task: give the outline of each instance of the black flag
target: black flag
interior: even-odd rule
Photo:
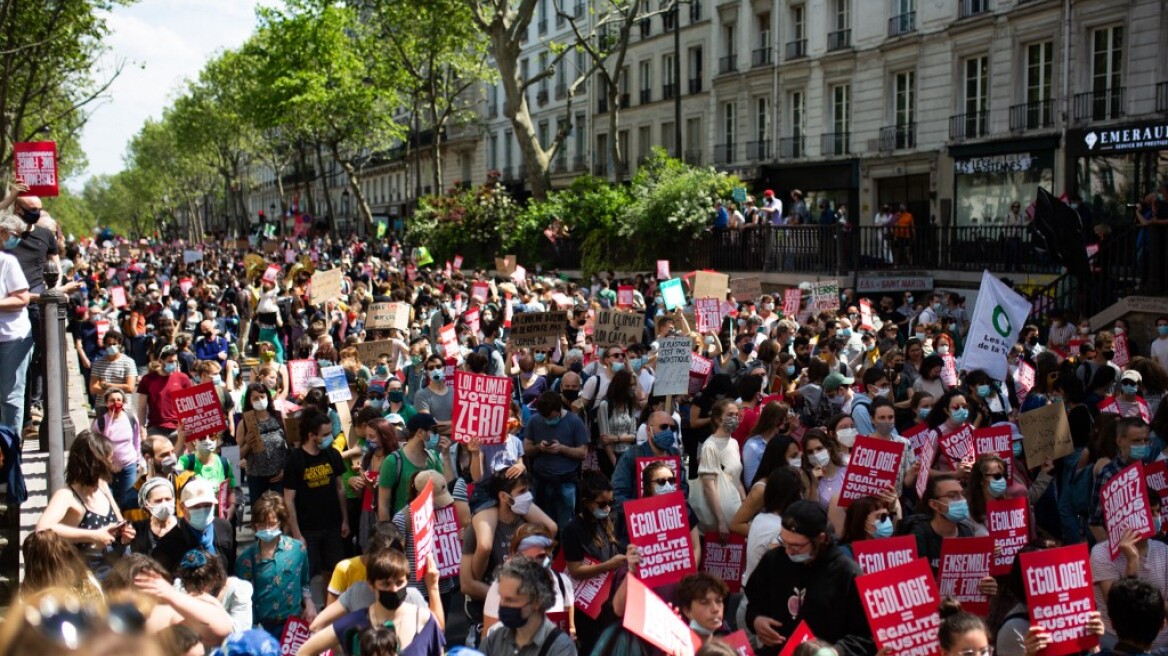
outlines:
[[[1069,273],[1083,280],[1088,278],[1090,270],[1082,221],[1078,214],[1064,202],[1054,196],[1044,188],[1038,186],[1034,212],[1034,218],[1031,227],[1045,244],[1054,261],[1065,267]]]

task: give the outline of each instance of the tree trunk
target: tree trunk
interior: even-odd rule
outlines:
[[[330,189],[329,188],[330,184],[329,176],[325,170],[320,140],[314,144],[317,165],[319,169],[318,177],[322,182],[322,189],[330,225],[335,228],[337,216],[334,210]]]
[[[444,185],[442,165],[443,161],[441,138],[441,130],[443,126],[440,122],[439,113],[437,109],[437,100],[434,95],[436,92],[432,85],[429,103],[430,122],[433,135],[433,170],[432,174],[433,192],[436,196],[441,196],[444,191]],[[432,78],[435,73],[431,73]]]
[[[619,83],[615,82],[609,85],[609,112],[608,116],[609,136],[609,153],[610,167],[609,180],[618,183],[622,180],[622,172],[624,168],[622,159],[624,155],[621,151],[618,132],[620,103]]]
[[[297,170],[298,187],[302,184],[305,191],[304,203],[300,204],[300,212],[309,214],[313,216],[317,215],[317,210],[313,190],[313,186],[312,181],[308,179],[307,172],[308,168],[307,163],[307,157],[303,140],[297,140],[297,156],[298,172]]]
[[[334,159],[341,164],[347,175],[350,189],[357,203],[362,218],[360,234],[364,234],[364,229],[373,225],[371,209],[361,187],[359,174],[351,159],[341,159],[337,145],[333,143],[330,148]]]
[[[548,187],[547,174],[550,160],[538,140],[531,117],[517,67],[517,53],[513,52],[517,47],[509,42],[506,32],[498,30],[491,35],[496,55],[496,60],[505,94],[504,112],[512,124],[515,136],[519,144],[526,170],[527,181],[533,197],[542,200],[546,198]]]

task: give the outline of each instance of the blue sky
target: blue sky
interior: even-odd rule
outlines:
[[[80,140],[89,160],[89,169],[67,183],[78,190],[91,175],[116,173],[123,168],[123,157],[127,143],[148,118],[158,118],[187,78],[195,78],[205,62],[221,50],[240,46],[255,27],[255,8],[262,0],[141,0],[130,7],[118,7],[109,17],[110,34],[106,41],[109,51],[95,76],[103,79],[116,61],[126,61],[123,72],[108,92],[108,97],[92,114]]]

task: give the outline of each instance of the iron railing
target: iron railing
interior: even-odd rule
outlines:
[[[639,104],[647,104],[651,102],[652,98],[651,89],[641,89],[639,96]]]
[[[784,137],[779,140],[779,155],[780,159],[798,159],[806,156],[805,147],[805,137],[800,136],[794,137]]]
[[[828,33],[828,43],[827,47],[828,51],[833,51],[845,49],[851,46],[851,29],[842,29],[844,30],[833,31]]]
[[[769,47],[763,47],[752,50],[752,67],[756,68],[773,64],[773,49]]]
[[[759,140],[747,142],[746,147],[746,156],[749,161],[765,161],[771,159],[771,140]]]
[[[1015,105],[1010,107],[1010,130],[1040,129],[1053,126],[1053,120],[1054,100],[1046,100]]]
[[[685,150],[683,155],[684,161],[688,164],[695,166],[699,166],[702,165],[702,150]]]
[[[688,80],[689,84],[689,94],[696,94],[701,93],[703,84],[702,83],[702,78],[692,78]]]
[[[667,100],[674,98],[677,93],[677,85],[672,83],[664,84],[662,88],[663,90],[662,97]]]
[[[807,56],[807,39],[799,39],[797,40],[791,41],[786,44],[786,54],[785,59],[788,60],[803,58]]]
[[[989,9],[989,0],[959,0],[959,18],[966,18],[983,14],[988,13]]]
[[[909,33],[916,30],[916,12],[906,12],[889,19],[888,33],[889,37],[893,37]]]
[[[1161,82],[1156,84],[1156,112],[1164,112],[1168,111],[1168,82]]]
[[[1110,89],[1081,93],[1074,95],[1075,109],[1075,118],[1081,120],[1104,120],[1121,118],[1124,114],[1125,87],[1114,87]]]
[[[951,140],[959,140],[983,137],[988,133],[989,115],[988,111],[978,111],[950,116],[949,124],[949,136]]]
[[[914,148],[916,141],[916,127],[915,123],[909,123],[899,125],[887,126],[881,129],[880,137],[879,150],[884,152],[896,150]]]
[[[714,151],[714,162],[717,164],[728,164],[735,162],[735,153],[736,149],[734,143],[715,144]]]
[[[730,55],[724,56],[719,59],[719,74],[727,74],[737,72],[737,57],[734,53]]]
[[[840,156],[851,154],[850,143],[850,133],[846,132],[840,132],[836,133],[826,133],[821,136],[821,156]]]

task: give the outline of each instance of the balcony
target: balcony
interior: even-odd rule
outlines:
[[[786,43],[786,54],[785,58],[787,61],[807,57],[807,43],[806,39],[799,39]]]
[[[715,164],[729,164],[735,161],[735,152],[736,148],[734,143],[728,143],[726,144],[719,144],[715,145],[714,156],[714,160]]]
[[[538,35],[545,35],[548,30],[548,21],[545,19],[538,21]]]
[[[1054,100],[1047,100],[1014,105],[1010,109],[1010,129],[1014,131],[1032,129],[1048,128],[1053,126]]]
[[[916,12],[908,12],[892,17],[889,21],[889,26],[888,33],[889,37],[894,37],[913,32],[916,30],[915,16]]]
[[[677,85],[673,83],[663,84],[663,99],[667,100],[672,99],[677,95]]]
[[[959,0],[959,18],[962,19],[975,16],[985,14],[989,12],[989,0]]]
[[[827,46],[828,51],[836,51],[846,49],[851,47],[851,29],[842,29],[844,30],[833,31],[828,33]]]
[[[693,78],[689,79],[689,94],[696,94],[701,93],[703,85],[702,78]]]
[[[719,74],[728,74],[737,72],[737,58],[736,53],[719,58]]]
[[[598,110],[597,110],[599,114],[604,114],[608,112],[608,101],[607,97],[603,96],[598,99]]]
[[[572,166],[572,171],[577,172],[586,171],[588,167],[587,155],[583,154],[577,154],[573,157]]]
[[[627,92],[619,94],[619,99],[620,103],[619,108],[623,109],[631,107],[630,98],[630,94]]]
[[[915,123],[906,123],[899,125],[887,126],[882,128],[880,134],[879,150],[883,152],[888,152],[896,150],[915,148],[916,127]]]
[[[686,150],[683,155],[685,163],[694,166],[698,166],[702,165],[702,150]]]
[[[1156,112],[1164,112],[1168,111],[1168,82],[1161,82],[1156,85]]]
[[[651,91],[650,89],[641,89],[639,96],[639,104],[643,105],[652,102]]]
[[[773,64],[773,49],[768,47],[754,49],[752,52],[752,68],[756,68]]]
[[[537,104],[541,106],[546,105],[549,101],[549,93],[546,87],[538,90],[536,97],[537,101]]]
[[[597,177],[607,177],[608,171],[608,166],[606,161],[599,161],[594,163],[593,168],[593,175]]]
[[[779,139],[779,158],[783,160],[788,159],[798,159],[806,156],[805,141],[805,136],[797,136],[793,137],[787,137]]]
[[[949,120],[949,139],[958,141],[983,137],[988,133],[989,112],[983,111],[952,115]]]
[[[746,152],[747,160],[752,161],[766,161],[771,159],[771,140],[760,140],[756,141],[747,142],[746,147]]]
[[[1124,116],[1125,87],[1114,87],[1109,89],[1077,94],[1074,96],[1075,118],[1079,120],[1102,120],[1115,119]]]
[[[568,88],[566,83],[558,83],[555,87],[555,97],[557,100],[561,100],[567,97]]]
[[[559,174],[568,172],[568,160],[561,149],[553,161],[553,172]]]
[[[821,156],[843,156],[850,155],[850,132],[838,132],[836,133],[826,133],[821,136]]]

